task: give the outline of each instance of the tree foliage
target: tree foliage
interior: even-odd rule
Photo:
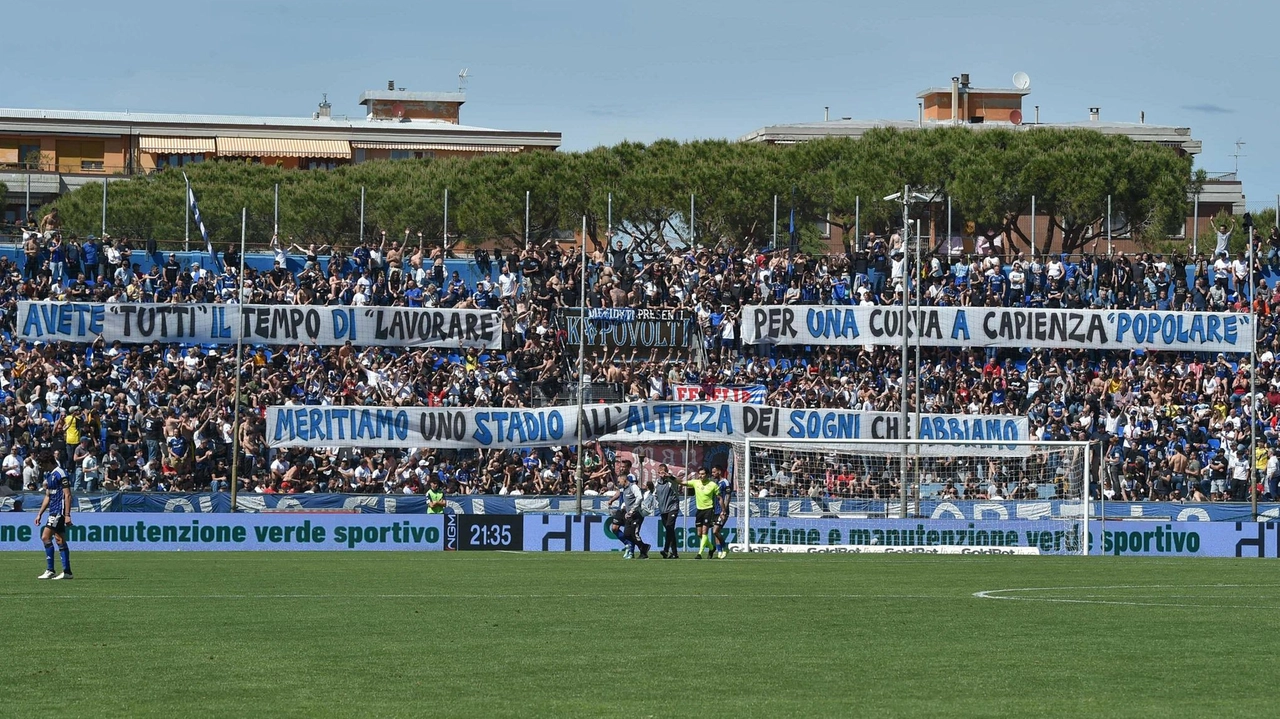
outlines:
[[[429,243],[440,242],[445,230],[444,195],[449,192],[448,230],[451,244],[494,240],[509,246],[541,241],[586,222],[588,239],[599,249],[610,235],[649,249],[698,243],[762,247],[771,243],[774,197],[779,198],[779,242],[783,244],[792,210],[804,246],[816,244],[818,222],[828,222],[849,237],[856,225],[883,230],[892,227],[902,208],[883,198],[909,185],[937,205],[951,197],[955,217],[1003,229],[1014,245],[1030,243],[1018,223],[1030,215],[1032,196],[1039,216],[1052,218],[1049,236],[1036,238],[1041,249],[1074,250],[1100,233],[1109,194],[1114,217],[1124,219],[1117,231],[1155,239],[1177,229],[1186,216],[1191,163],[1172,150],[1090,130],[1023,129],[1015,130],[950,127],[926,130],[876,129],[857,140],[833,137],[787,147],[722,141],[624,143],[583,152],[530,153],[422,160],[375,161],[324,171],[294,171],[239,161],[212,161],[186,167],[210,234],[219,245],[239,239],[241,207],[247,208],[249,240],[264,243],[273,229],[273,187],[279,183],[281,239],[351,244],[360,236],[360,190],[366,190],[364,236],[421,232]],[[107,229],[114,234],[171,241],[183,239],[185,186],[181,172],[170,169],[111,185]],[[88,186],[57,200],[66,227],[83,235],[97,230],[101,211],[101,187]],[[529,224],[525,226],[525,192],[530,198]],[[607,226],[611,195],[613,225]],[[690,195],[696,202],[691,226]]]

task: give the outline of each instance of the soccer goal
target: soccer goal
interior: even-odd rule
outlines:
[[[1006,442],[980,445],[967,441],[897,440],[746,440],[734,445],[736,532],[731,542],[735,551],[824,553],[1087,554],[1090,459],[1088,442]]]

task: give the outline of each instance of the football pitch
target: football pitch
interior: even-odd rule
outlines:
[[[726,560],[624,561],[612,554],[434,553],[76,553],[74,582],[37,581],[43,554],[1,555],[0,694],[6,716],[994,716],[1263,716],[1274,707],[1273,660],[1280,610],[1280,579],[1268,561],[1057,557],[733,556]]]

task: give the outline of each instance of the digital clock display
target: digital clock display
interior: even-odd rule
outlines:
[[[458,540],[459,548],[465,550],[523,550],[523,517],[516,515],[507,516],[495,515],[460,515],[458,525]]]

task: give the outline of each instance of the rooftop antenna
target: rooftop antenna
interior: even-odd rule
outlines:
[[[1019,71],[1013,75],[1012,81],[1015,88],[1021,90],[1028,90],[1032,84],[1030,78],[1025,72]]]
[[[1238,168],[1239,158],[1247,156],[1240,152],[1241,148],[1247,143],[1241,139],[1238,139],[1235,143],[1236,150],[1234,154],[1233,153],[1235,172],[1238,176]]]
[[[464,92],[465,84],[469,75],[469,68],[463,68],[458,74],[458,92],[460,93]]]

